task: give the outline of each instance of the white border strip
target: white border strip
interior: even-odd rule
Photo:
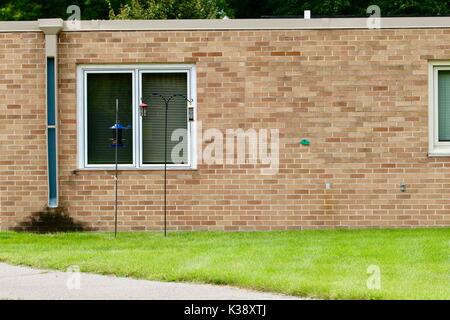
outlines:
[[[68,23],[65,22],[63,31],[117,31],[121,30],[125,31],[138,30],[267,30],[324,29],[368,29],[368,18],[328,18],[324,19],[231,19],[223,20],[219,19],[205,20],[103,20],[81,21],[79,30],[68,28]],[[446,28],[450,27],[450,17],[416,17],[412,18],[381,18],[381,28],[386,29],[413,28]]]
[[[331,18],[309,19],[298,19],[241,19],[181,20],[102,20],[80,21],[80,28],[74,28],[70,22],[65,21],[63,31],[67,32],[88,31],[106,31],[171,30],[285,30],[289,29],[293,30],[300,29],[310,30],[319,29],[368,29],[367,18]],[[436,28],[450,28],[450,17],[412,17],[392,18],[381,18],[381,29]],[[7,21],[5,22],[0,22],[0,32],[40,32],[38,21]]]
[[[0,32],[42,32],[42,31],[39,26],[38,21],[1,21],[0,24]]]

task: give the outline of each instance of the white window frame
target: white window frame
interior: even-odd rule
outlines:
[[[450,71],[450,61],[434,61],[429,63],[429,156],[450,156],[450,142],[439,141],[438,114],[438,72],[444,70]]]
[[[164,169],[164,164],[143,164],[142,153],[142,119],[139,108],[142,89],[141,84],[143,73],[187,73],[187,98],[193,101],[191,106],[194,110],[194,121],[188,121],[188,133],[187,137],[188,153],[188,162],[185,164],[167,164],[167,169],[172,170],[197,170],[196,120],[197,116],[196,75],[196,70],[195,65],[181,64],[150,64],[148,65],[79,65],[77,68],[77,147],[78,169],[85,170],[111,170],[115,168],[115,164],[88,164],[87,157],[87,80],[87,74],[98,73],[132,73],[133,85],[132,103],[133,111],[132,119],[133,133],[133,164],[118,164],[119,170],[159,170]],[[186,117],[188,117],[188,110],[186,110]]]

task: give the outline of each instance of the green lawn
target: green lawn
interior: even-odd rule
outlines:
[[[450,229],[346,230],[224,233],[220,232],[196,232],[170,233],[166,239],[161,233],[120,233],[116,239],[109,233],[76,233],[45,235],[5,232],[0,233],[0,261],[37,267],[64,270],[70,265],[79,265],[82,271],[154,280],[199,282],[229,285],[301,296],[327,298],[368,299],[450,299]],[[372,264],[381,268],[381,290],[368,290],[366,283],[368,278],[367,269]]]

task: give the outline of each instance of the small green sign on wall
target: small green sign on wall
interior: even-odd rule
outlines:
[[[308,146],[310,145],[310,141],[307,139],[302,139],[300,142],[301,145]]]

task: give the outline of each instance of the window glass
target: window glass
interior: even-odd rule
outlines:
[[[114,131],[109,128],[114,125],[116,120],[116,99],[118,99],[119,111],[119,122],[125,126],[130,126],[130,129],[123,131],[124,146],[118,150],[118,164],[133,164],[132,117],[132,93],[133,89],[131,73],[87,73],[87,158],[88,164],[115,164],[115,148],[111,146]]]
[[[439,141],[450,141],[450,71],[444,70],[438,72],[438,107],[439,137]]]
[[[164,102],[160,97],[152,96],[152,93],[157,93],[166,96],[170,96],[176,94],[181,94],[187,96],[187,73],[144,73],[142,76],[142,98],[149,106],[147,112],[147,116],[142,118],[142,160],[143,164],[160,164],[164,163],[164,150],[165,106]],[[171,141],[172,134],[175,130],[180,129],[187,130],[187,101],[181,97],[174,97],[169,104],[167,122],[167,164],[175,163],[171,158],[173,146],[182,144],[182,148],[175,149],[180,151],[178,157],[182,159],[181,163],[188,163],[187,134],[181,141]],[[180,159],[175,162],[180,164]]]

